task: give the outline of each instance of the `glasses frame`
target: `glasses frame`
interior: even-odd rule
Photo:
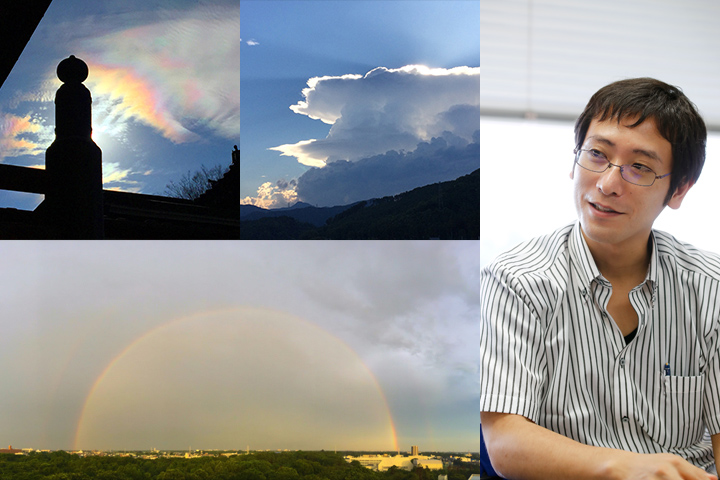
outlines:
[[[607,165],[604,169],[600,170],[593,170],[578,163],[580,155],[582,151],[588,152],[596,149],[586,149],[580,148],[573,151],[575,155],[575,159],[574,163],[580,167],[586,170],[596,173],[602,173],[606,171],[611,166],[618,168],[620,170],[621,178],[625,181],[634,185],[645,187],[649,187],[653,185],[657,179],[661,179],[671,175],[672,172],[662,175],[656,175],[654,171],[651,168],[647,167],[654,175],[653,182],[647,185],[642,184],[638,184],[627,179],[624,175],[624,169],[630,165],[616,165],[609,161],[606,156]]]

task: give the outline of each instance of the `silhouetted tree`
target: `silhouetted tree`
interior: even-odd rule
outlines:
[[[165,187],[165,195],[170,197],[194,200],[204,193],[210,186],[210,180],[219,180],[224,174],[226,169],[219,164],[209,168],[202,164],[200,169],[192,173],[188,170],[187,174],[183,175],[177,183],[171,180]]]

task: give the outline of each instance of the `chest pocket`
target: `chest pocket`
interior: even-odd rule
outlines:
[[[703,415],[702,411],[704,388],[704,375],[696,376],[667,376],[661,372],[661,385],[656,414],[654,421],[648,424],[650,436],[658,443],[667,448],[685,448],[697,442],[704,432]]]

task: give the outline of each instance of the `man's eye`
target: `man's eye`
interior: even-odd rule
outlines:
[[[642,164],[636,163],[632,165],[632,169],[637,172],[640,173],[654,173],[651,169],[644,165]]]
[[[605,161],[606,157],[603,153],[599,151],[594,149],[589,149],[588,152],[591,158],[595,160],[600,160]]]

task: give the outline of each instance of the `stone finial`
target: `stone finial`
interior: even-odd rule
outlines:
[[[88,65],[82,60],[77,58],[73,55],[70,56],[59,63],[56,71],[58,78],[64,83],[82,83],[88,76]]]
[[[84,61],[72,55],[59,63],[56,71],[58,77],[63,83],[58,90],[55,97],[56,113],[56,125],[55,132],[57,137],[79,136],[90,139],[91,133],[91,105],[92,101],[90,92],[82,83],[88,76],[88,66]]]

